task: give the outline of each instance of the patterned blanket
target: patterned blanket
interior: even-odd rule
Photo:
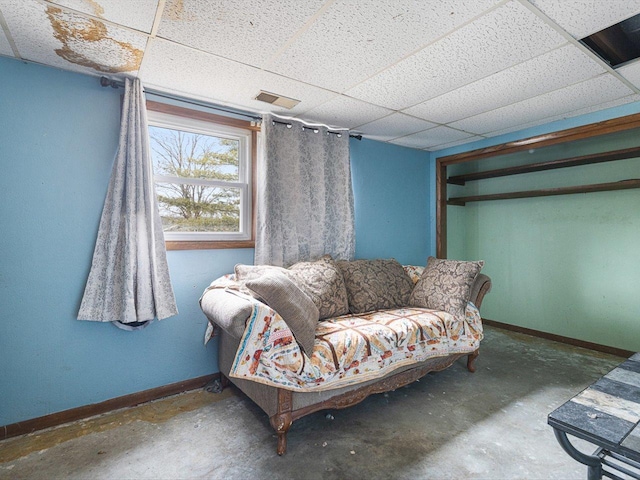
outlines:
[[[310,357],[303,353],[283,319],[274,310],[248,296],[247,300],[253,302],[253,311],[242,338],[230,373],[231,377],[240,378],[299,392],[330,390],[382,377],[401,367],[418,363],[430,358],[457,353],[470,353],[477,349],[483,336],[480,314],[472,303],[467,305],[465,318],[456,319],[450,313],[415,307],[377,311],[364,314],[350,314],[319,322],[314,348]],[[243,295],[240,291],[234,294]]]

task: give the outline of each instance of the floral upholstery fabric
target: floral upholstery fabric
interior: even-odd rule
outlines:
[[[403,267],[405,271],[411,280],[414,286],[416,284],[422,275],[423,272],[425,267],[421,266],[407,265],[403,265]]]
[[[320,320],[345,314],[349,312],[347,293],[342,275],[330,256],[324,256],[315,262],[299,262],[288,268],[290,274],[301,290],[308,295],[318,308]]]
[[[465,308],[469,300],[474,282],[482,267],[485,262],[470,262],[440,259],[429,257],[425,270],[414,288],[409,301],[409,305],[442,310],[460,318],[465,315]]]
[[[305,262],[299,262],[286,269],[281,267],[266,265],[247,265],[239,264],[234,267],[237,280],[242,283],[256,279],[264,275],[274,272],[284,273],[310,298],[319,310],[320,319],[347,314],[349,310],[346,290],[341,272],[328,254],[315,261]]]
[[[380,311],[364,314],[350,314],[320,322],[317,327],[314,348],[310,355],[303,353],[287,325],[277,313],[260,302],[254,300],[254,309],[237,351],[229,376],[295,391],[305,392],[329,390],[383,377],[401,367],[416,364],[428,359],[458,353],[470,353],[476,350],[483,336],[480,315],[474,305],[468,304],[464,317],[456,317],[446,312],[422,308],[403,308]]]
[[[401,265],[394,259],[377,259],[369,260],[340,261],[336,262],[343,275],[348,297],[349,311],[353,313],[371,312],[377,310],[407,306],[413,287],[413,283]]]

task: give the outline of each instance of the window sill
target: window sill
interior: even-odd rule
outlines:
[[[227,249],[250,248],[254,248],[255,244],[254,240],[246,240],[242,241],[166,241],[165,246],[167,251],[172,250],[189,250],[212,249]]]

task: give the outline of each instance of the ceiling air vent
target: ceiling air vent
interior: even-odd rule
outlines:
[[[640,57],[640,15],[636,15],[625,20],[619,23],[581,39],[580,41],[587,46],[605,61],[614,68],[619,66],[636,58]]]
[[[260,91],[260,93],[254,98],[257,100],[285,108],[290,109],[296,106],[301,101],[264,91]]]

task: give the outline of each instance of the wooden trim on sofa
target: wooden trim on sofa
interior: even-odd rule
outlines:
[[[421,378],[431,372],[445,370],[460,358],[466,356],[468,357],[467,367],[470,372],[476,371],[473,363],[478,356],[478,352],[453,354],[443,357],[438,357],[427,360],[424,364],[382,379],[376,382],[331,398],[293,411],[292,392],[284,389],[277,389],[278,412],[270,418],[270,423],[278,435],[277,454],[282,455],[286,453],[286,435],[293,421],[320,410],[331,409],[341,409],[349,407],[361,402],[372,394],[381,393],[392,391],[409,384]]]
[[[498,328],[528,335],[570,345],[584,348],[625,358],[628,358],[636,352],[581,340],[563,336],[528,328],[504,323],[484,318],[482,320],[483,324]]]
[[[134,406],[154,400],[203,387],[212,380],[220,377],[220,372],[166,385],[118,397],[94,404],[79,407],[0,427],[0,440],[34,432],[40,430],[61,425],[70,422],[110,412],[119,409]]]

